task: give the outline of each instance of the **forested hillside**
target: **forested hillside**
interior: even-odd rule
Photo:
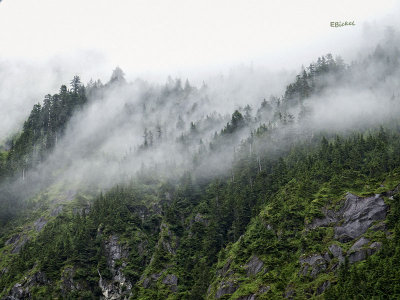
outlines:
[[[121,69],[116,67],[108,83],[90,81],[85,87],[75,75],[69,87],[63,85],[58,94],[47,95],[43,102],[35,105],[20,132],[0,148],[0,298],[7,299],[254,299],[306,298],[335,299],[399,297],[400,205],[399,187],[400,181],[399,52],[395,41],[386,39],[371,53],[349,64],[330,54],[321,57],[300,72],[285,88],[282,95],[267,95],[261,99],[245,99],[228,113],[212,105],[225,99],[205,83],[199,88],[172,78],[164,85],[152,85],[144,81],[127,82]]]

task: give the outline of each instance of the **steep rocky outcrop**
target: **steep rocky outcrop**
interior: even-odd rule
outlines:
[[[22,248],[26,243],[29,239],[28,236],[27,236],[23,234],[15,234],[9,239],[5,242],[5,245],[12,245],[12,249],[10,253],[15,254],[19,253]]]
[[[340,263],[344,263],[345,259],[345,257],[343,255],[343,251],[341,247],[335,244],[333,244],[328,247],[328,248],[330,252],[334,258],[337,258]]]
[[[49,283],[45,273],[39,271],[28,277],[25,277],[23,281],[20,282],[15,284],[11,289],[7,296],[2,299],[5,300],[13,300],[28,299],[32,299],[31,292],[30,292],[33,287],[36,287],[44,285]]]
[[[313,278],[314,278],[321,272],[327,269],[327,265],[328,261],[322,256],[319,254],[314,254],[312,255],[304,258],[300,258],[301,269],[300,270],[300,275],[304,276],[309,275]]]
[[[262,269],[264,265],[263,261],[258,258],[255,254],[245,266],[245,268],[247,271],[247,276],[253,276],[260,272]]]
[[[47,223],[48,221],[43,217],[41,217],[34,222],[34,227],[37,232],[40,232]]]
[[[334,237],[338,242],[345,243],[357,239],[346,253],[343,251],[342,247],[334,243],[328,247],[329,252],[323,254],[317,253],[299,259],[300,267],[299,274],[303,276],[310,275],[313,279],[320,273],[328,269],[335,270],[339,264],[330,265],[331,257],[336,258],[341,265],[345,262],[346,256],[351,264],[365,259],[381,248],[381,242],[374,242],[369,246],[370,240],[362,236],[370,227],[373,231],[386,229],[383,221],[373,225],[376,221],[384,220],[388,211],[388,207],[380,194],[368,197],[360,197],[350,193],[347,193],[342,207],[338,211],[323,209],[324,218],[318,218],[314,220],[312,224],[308,226],[307,230],[313,230],[319,227],[333,226],[334,232]],[[323,293],[329,286],[330,282],[324,282],[324,284],[317,288],[317,294]]]
[[[123,272],[124,267],[126,267],[126,262],[123,260],[128,257],[129,253],[128,249],[127,249],[120,244],[117,235],[111,235],[104,245],[105,251],[107,258],[107,264],[112,274],[112,278],[108,280],[102,277],[100,271],[99,274],[100,278],[99,285],[102,291],[103,295],[105,299],[128,299],[130,292],[132,288],[132,284],[128,281]],[[117,266],[117,261],[119,263]]]
[[[350,193],[347,193],[343,206],[337,211],[323,209],[324,218],[319,218],[315,219],[308,229],[314,229],[318,227],[333,225],[336,239],[342,242],[348,242],[364,234],[375,221],[383,220],[386,216],[388,208],[380,194],[368,197],[360,197]]]
[[[346,197],[345,203],[340,213],[342,217],[343,223],[340,225],[335,227],[335,238],[345,242],[356,238],[365,233],[374,221],[385,219],[388,208],[383,199],[379,194],[369,197],[364,198],[348,193]]]
[[[239,286],[237,282],[233,280],[226,280],[221,281],[216,292],[215,297],[216,298],[218,299],[222,297],[227,295],[232,294],[237,290],[238,286]]]

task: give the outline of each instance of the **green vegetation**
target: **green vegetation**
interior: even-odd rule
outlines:
[[[167,125],[151,124],[153,131],[143,125],[145,141],[118,163],[122,166],[132,156],[144,154],[155,155],[168,139],[179,145],[178,150],[192,159],[183,172],[172,163],[165,163],[171,176],[157,170],[158,165],[141,167],[136,175],[109,189],[53,182],[50,175],[46,186],[29,189],[25,182],[25,172],[35,170],[50,154],[62,136],[74,112],[85,107],[91,94],[102,95],[127,84],[121,69],[116,69],[109,83],[105,85],[90,83],[86,89],[75,76],[69,90],[63,85],[59,94],[46,96],[44,103],[35,105],[21,132],[0,149],[0,297],[71,299],[97,299],[101,296],[140,299],[240,299],[320,298],[334,299],[369,298],[397,298],[400,293],[399,277],[400,233],[400,125],[398,117],[381,121],[382,126],[375,125],[339,132],[333,130],[321,132],[309,127],[308,120],[312,115],[304,101],[322,95],[329,88],[348,86],[345,78],[377,62],[382,66],[382,79],[393,73],[399,59],[388,60],[391,54],[378,47],[369,60],[347,66],[339,57],[335,59],[329,54],[320,58],[297,76],[294,82],[288,85],[283,96],[264,100],[254,116],[249,105],[234,111],[232,116],[202,118],[191,122],[186,132],[183,117],[175,111],[186,112],[185,121],[198,104],[188,105],[190,96],[200,92],[186,83],[183,89],[179,80],[163,87],[159,95],[151,89],[145,91],[142,105],[124,107],[124,114],[133,114],[138,109],[146,117],[153,111],[165,113],[168,100],[174,101],[171,110],[177,118],[170,122],[177,131],[167,136]],[[359,221],[366,215],[370,216],[363,228],[340,234],[349,218]],[[369,211],[358,210],[366,202],[370,203]],[[218,163],[231,151],[233,159]],[[205,144],[201,138],[211,136]],[[62,168],[51,171],[62,173]]]
[[[374,268],[385,268],[376,264],[376,260],[393,264],[399,247],[396,229],[392,238],[381,237],[384,241],[384,250],[360,266],[356,265],[338,273],[323,274],[315,279],[302,280],[296,277],[299,271],[298,260],[302,254],[323,252],[334,234],[329,227],[311,231],[305,230],[306,224],[321,216],[321,207],[335,205],[348,190],[370,193],[377,189],[382,182],[395,182],[399,177],[400,155],[400,131],[381,129],[365,135],[357,134],[346,138],[334,137],[330,142],[323,137],[319,143],[304,144],[292,148],[287,154],[275,161],[262,157],[264,171],[259,172],[257,159],[251,157],[238,159],[234,169],[234,182],[231,178],[214,180],[209,183],[200,183],[186,173],[179,182],[154,183],[149,185],[139,182],[133,182],[123,187],[117,187],[96,198],[88,211],[63,213],[47,224],[37,238],[27,242],[19,254],[12,257],[9,270],[0,279],[1,290],[21,281],[21,277],[39,270],[47,275],[46,293],[55,297],[61,292],[63,271],[70,266],[74,271],[73,279],[81,283],[83,290],[70,292],[72,297],[98,297],[101,293],[98,284],[100,274],[105,278],[112,278],[108,265],[104,245],[112,235],[117,235],[120,243],[129,250],[129,256],[122,258],[124,273],[134,285],[133,296],[145,299],[164,299],[171,295],[175,299],[192,299],[204,297],[210,284],[215,287],[220,279],[216,272],[229,261],[240,287],[234,294],[238,296],[254,292],[264,285],[270,286],[269,297],[282,295],[289,283],[305,296],[314,294],[312,287],[327,278],[333,283],[337,280],[340,284],[329,290],[329,295],[356,295],[359,291],[349,291],[345,288],[355,286],[348,276],[343,277],[341,272],[351,272],[358,278]],[[254,278],[246,276],[243,266],[254,255],[261,257],[269,271]],[[157,280],[148,288],[143,288],[143,279],[161,273],[160,279],[171,273],[179,277],[177,291],[173,293],[166,285]],[[389,228],[398,228],[398,195],[392,200],[388,200],[392,208],[388,220]],[[367,288],[377,279],[373,275],[363,278],[366,290],[379,296],[379,290]],[[388,190],[394,186],[390,184],[381,188]],[[388,272],[388,276],[398,276],[393,272]],[[395,280],[388,278],[378,275],[383,280]],[[374,161],[368,158],[375,154]]]

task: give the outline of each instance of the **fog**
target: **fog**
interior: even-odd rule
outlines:
[[[126,72],[128,81],[133,81],[139,78],[160,84],[164,83],[169,74],[184,81],[187,77],[193,85],[200,86],[204,80],[210,85],[214,82],[211,77],[223,75],[226,79],[232,71],[241,65],[274,73],[298,71],[300,65],[307,64],[316,57],[329,52],[342,55],[346,61],[351,61],[361,52],[371,49],[381,34],[381,29],[390,24],[398,24],[399,4],[395,1],[380,3],[373,1],[336,1],[329,4],[329,10],[318,1],[253,1],[249,3],[241,1],[200,2],[174,1],[120,1],[112,6],[109,1],[53,1],[3,0],[0,4],[0,143],[20,129],[33,104],[42,100],[44,95],[56,92],[60,85],[67,83],[76,73],[85,82],[99,78],[105,83],[108,79],[110,71],[118,65]],[[330,21],[354,20],[357,25],[344,28],[331,28]],[[275,76],[263,74],[279,86]],[[242,83],[241,91],[250,86]]]
[[[237,46],[241,41],[230,42],[229,47],[238,47],[228,59],[217,62],[227,50],[226,45],[214,51],[197,50],[182,57],[182,62],[178,62],[179,51],[172,56],[168,55],[177,49],[162,48],[163,60],[150,63],[155,54],[144,57],[142,52],[123,55],[118,51],[87,50],[74,50],[53,56],[57,49],[42,57],[33,46],[32,53],[23,58],[23,54],[6,47],[2,54],[7,58],[0,60],[0,144],[4,142],[20,131],[34,103],[40,102],[44,95],[57,93],[61,84],[67,84],[76,73],[85,82],[99,78],[106,84],[86,85],[88,103],[70,118],[65,131],[45,160],[33,168],[16,175],[12,191],[31,198],[37,191],[57,183],[76,189],[90,186],[96,189],[105,189],[139,176],[174,180],[190,170],[195,177],[211,177],[229,174],[236,151],[249,146],[250,135],[261,126],[269,132],[249,147],[257,155],[270,151],[276,153],[287,151],[294,142],[309,139],[317,132],[336,133],[351,130],[359,130],[384,123],[399,114],[399,63],[398,59],[399,35],[395,30],[385,28],[386,23],[394,21],[390,18],[379,24],[367,21],[356,28],[329,29],[331,35],[325,36],[327,31],[316,32],[313,39],[307,40],[308,34],[293,40],[297,46],[282,40],[286,30],[281,31],[279,36],[272,36],[268,44],[261,43],[259,50],[250,42],[251,49]],[[296,82],[296,76],[328,51],[345,59],[342,73],[321,75],[317,85],[318,91],[302,100],[296,96],[286,98],[287,85]],[[124,79],[109,82],[112,69],[118,64],[116,57],[127,64],[120,65],[125,73]],[[245,124],[229,132],[233,121],[232,115],[236,109],[242,114]],[[250,28],[244,29],[239,35],[244,43]],[[207,52],[196,60],[195,54],[203,51]],[[369,14],[365,11],[359,15],[367,19]],[[233,23],[237,11],[228,18]],[[159,45],[149,43],[145,49]],[[265,45],[273,45],[272,50],[267,50]],[[127,63],[129,56],[136,64]],[[217,35],[210,39],[217,44]],[[12,41],[12,37],[5,35],[7,41]],[[171,42],[181,43],[174,37]],[[379,14],[388,12],[389,6]],[[187,53],[194,49],[183,48]],[[256,22],[261,28],[266,24]],[[252,39],[261,37],[259,32]],[[169,42],[163,37],[159,41]],[[387,55],[394,60],[387,61]],[[114,72],[122,72],[118,67]]]
[[[104,57],[95,52],[79,52],[69,55],[57,56],[33,61],[26,58],[10,59],[0,56],[0,146],[4,143],[6,139],[17,133],[21,128],[23,123],[29,115],[33,105],[43,101],[44,95],[57,93],[62,83],[67,85],[75,74],[83,73],[83,79],[88,80],[91,78],[89,74],[98,74],[103,72],[101,68],[107,68],[107,64],[104,61]],[[75,67],[79,64],[79,68]]]
[[[297,96],[285,99],[284,95],[288,84],[296,81],[295,72],[273,72],[252,66],[243,66],[232,68],[229,74],[211,77],[198,86],[182,80],[169,78],[166,83],[162,84],[138,80],[131,82],[121,79],[96,87],[87,86],[88,102],[82,110],[75,113],[69,122],[63,137],[59,139],[53,151],[38,167],[25,173],[24,184],[19,173],[18,185],[34,190],[58,182],[77,188],[87,186],[104,189],[139,176],[149,176],[155,179],[177,179],[186,171],[190,170],[194,176],[211,177],[229,174],[234,154],[241,147],[249,147],[242,142],[248,139],[253,131],[264,124],[270,133],[254,142],[253,150],[256,155],[270,151],[284,153],[295,142],[307,139],[320,132],[331,134],[354,130],[360,130],[386,123],[400,114],[399,87],[398,33],[387,29],[378,46],[370,52],[360,56],[351,65],[346,61],[341,72],[318,76],[320,90],[301,101]],[[246,124],[230,134],[224,134],[220,131],[226,129],[236,109],[246,118]],[[261,106],[265,98],[268,109],[262,110]],[[387,61],[388,55],[394,61]],[[118,67],[115,72],[122,73]]]

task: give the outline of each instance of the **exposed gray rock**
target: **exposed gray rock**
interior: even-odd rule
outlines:
[[[21,237],[20,234],[16,234],[14,235],[5,242],[5,245],[8,245],[16,243],[20,238]]]
[[[171,245],[170,241],[164,240],[162,241],[162,245],[164,249],[164,250],[173,255],[177,254],[176,253],[176,248]]]
[[[48,221],[42,217],[41,217],[34,222],[34,227],[37,232],[40,232],[47,223]]]
[[[347,192],[345,203],[339,214],[343,217],[343,221],[342,225],[335,227],[335,238],[344,242],[354,239],[365,233],[374,221],[385,219],[387,212],[387,206],[384,202],[383,198],[378,194],[374,196],[362,198]]]
[[[172,274],[168,274],[162,281],[163,284],[170,286],[170,289],[174,292],[178,291],[177,290],[178,277],[176,275]]]
[[[381,222],[380,222],[370,227],[370,230],[377,231],[382,231],[386,230],[386,225],[383,221]]]
[[[173,244],[174,238],[176,241],[176,238],[169,228],[168,229],[168,225],[164,223],[163,222],[160,226],[160,231],[164,231],[163,230],[167,232],[167,235],[162,237],[159,242],[161,242],[161,246],[165,249],[164,250],[173,255],[175,255],[178,247],[177,243]]]
[[[387,197],[391,197],[393,196],[400,191],[400,184],[396,186],[393,190],[389,191],[383,193],[383,195]]]
[[[18,283],[13,286],[7,296],[3,298],[8,300],[31,299],[30,289],[35,286],[35,287],[49,283],[44,272],[37,272],[27,278],[26,277],[22,283]]]
[[[39,272],[41,271],[37,272],[27,279],[29,280],[26,281],[26,285],[30,287],[32,287],[38,285],[43,285],[49,282],[44,272]]]
[[[221,281],[221,282],[216,293],[215,297],[218,299],[226,295],[232,294],[237,290],[238,286],[236,283],[230,280],[226,281]]]
[[[312,223],[307,227],[313,229],[314,229],[318,227],[325,227],[337,222],[338,222],[338,216],[336,212],[331,210],[325,209],[327,208],[322,208],[322,211],[325,217],[323,218],[315,218]]]
[[[31,297],[28,288],[24,288],[21,283],[16,283],[12,288],[10,292],[7,296],[2,299],[7,300],[13,300],[26,299],[30,299]]]
[[[318,295],[322,294],[323,293],[329,288],[331,284],[330,281],[326,281],[324,282],[317,288],[316,293]]]
[[[81,289],[80,283],[74,282],[73,278],[75,273],[75,269],[70,267],[66,267],[63,271],[61,278],[60,289],[61,287],[61,293],[65,296],[72,291],[79,290]]]
[[[328,210],[324,208],[322,211],[325,217],[316,219],[307,227],[310,229],[314,229],[323,226],[336,225],[334,228],[335,234],[335,238],[342,242],[348,242],[364,234],[372,224],[374,222],[378,220],[383,220],[386,216],[388,208],[381,195],[377,194],[370,197],[359,197],[351,193],[347,193],[345,202],[339,211]]]
[[[140,241],[137,247],[139,255],[142,256],[145,252],[147,248],[148,244],[148,241],[147,240],[144,240]]]
[[[349,263],[353,263],[364,260],[367,258],[367,250],[363,249],[349,254],[348,259],[349,257]]]
[[[127,265],[124,261],[121,266],[116,266],[117,261],[128,257],[129,252],[126,248],[121,246],[118,241],[118,236],[113,235],[106,241],[104,246],[107,258],[107,264],[113,276],[111,280],[103,279],[99,271],[100,280],[99,281],[99,287],[101,288],[103,295],[105,299],[115,299],[128,298],[131,290],[132,289],[132,285],[127,279],[123,273],[123,268]]]
[[[85,215],[89,214],[90,210],[90,208],[88,205],[82,208],[73,208],[73,214],[75,215],[79,214],[83,215],[81,214],[87,214]]]
[[[329,263],[331,260],[331,258],[328,252],[324,252],[326,253],[323,255],[323,257],[325,260],[326,261]]]
[[[369,243],[370,241],[364,237],[361,237],[359,240],[354,243],[350,249],[350,251],[356,251],[360,249],[365,245]]]
[[[63,208],[63,207],[64,206],[60,205],[58,206],[51,211],[50,214],[53,217],[57,216],[62,212]]]
[[[294,288],[292,286],[288,286],[285,291],[283,295],[285,297],[283,298],[293,299],[296,295]]]
[[[150,288],[153,284],[154,283],[162,276],[163,272],[162,270],[160,273],[154,273],[150,275],[150,276],[143,279],[143,283],[142,284],[144,288]]]
[[[230,275],[228,274],[232,272],[228,272],[230,268],[230,265],[232,261],[233,260],[229,258],[227,262],[225,264],[221,269],[217,271],[218,274],[223,277],[228,276]]]
[[[314,254],[310,256],[305,258],[300,258],[300,262],[301,266],[300,273],[303,276],[309,275],[314,278],[322,271],[326,269],[327,267],[327,263],[323,257],[319,254]]]
[[[145,289],[149,288],[151,282],[150,278],[145,278],[143,281],[142,285]]]
[[[341,247],[335,244],[333,244],[329,246],[329,250],[336,259],[337,257],[340,263],[344,263],[345,259],[343,255],[343,252]]]
[[[209,220],[208,220],[204,217],[205,216],[199,213],[198,212],[194,218],[194,222],[203,224],[204,226],[208,226],[209,222]]]
[[[375,249],[375,251],[377,251],[381,249],[382,245],[382,243],[380,242],[374,242],[370,245],[370,249]]]
[[[11,252],[13,254],[19,253],[22,248],[26,243],[28,241],[28,237],[25,235],[21,235],[23,236],[18,236],[18,238],[14,243],[14,247]]]
[[[355,251],[349,254],[349,263],[353,263],[364,260],[369,256],[373,254],[380,249],[381,243],[377,242],[375,243],[374,243],[368,248],[359,248]]]
[[[267,293],[271,288],[270,286],[263,286],[259,289],[258,294],[260,294]]]
[[[253,276],[260,272],[262,269],[264,265],[263,261],[262,261],[255,255],[251,257],[250,261],[246,264],[244,268],[247,270],[247,276]]]

